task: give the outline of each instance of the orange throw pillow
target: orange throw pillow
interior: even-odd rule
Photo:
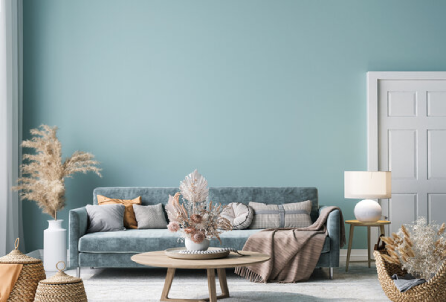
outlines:
[[[98,203],[99,205],[114,204],[123,204],[125,207],[124,220],[124,224],[125,228],[129,229],[137,229],[138,227],[133,208],[133,204],[140,205],[141,203],[141,197],[139,196],[136,198],[132,200],[114,199],[106,197],[101,195],[97,195]]]

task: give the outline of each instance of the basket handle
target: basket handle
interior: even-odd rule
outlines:
[[[381,245],[380,246],[381,237],[384,237],[384,234],[381,234],[378,239],[377,244],[375,244],[374,249],[375,251],[379,251],[387,249],[385,248],[385,244],[386,245],[384,241],[383,240]]]
[[[18,250],[19,244],[19,238],[16,238],[14,245],[15,246],[15,250]]]
[[[57,261],[56,268],[59,272],[63,272],[64,271],[66,267],[66,263],[63,261],[59,261],[58,263]],[[63,268],[61,269],[58,268],[58,267],[61,262],[63,264]]]

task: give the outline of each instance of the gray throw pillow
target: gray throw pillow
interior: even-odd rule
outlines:
[[[249,202],[249,206],[253,208],[254,212],[254,218],[249,228],[252,229],[277,228],[301,228],[309,226],[312,224],[310,213],[312,205],[311,200],[301,202],[280,204],[282,205],[274,204],[269,204],[253,202]]]
[[[133,207],[136,219],[138,225],[138,229],[159,229],[166,228],[167,224],[164,213],[163,208],[161,203],[155,205],[146,205],[148,206],[136,205],[134,203]]]
[[[124,223],[124,218],[125,206],[121,204],[108,204],[106,205],[87,205],[86,208],[89,220],[89,225],[87,233],[100,232],[114,231],[125,230]]]

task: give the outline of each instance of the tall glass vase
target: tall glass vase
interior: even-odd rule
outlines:
[[[57,271],[56,265],[59,261],[63,261],[67,263],[66,233],[66,229],[62,228],[62,224],[63,220],[48,220],[49,226],[44,232],[44,269],[47,271]]]

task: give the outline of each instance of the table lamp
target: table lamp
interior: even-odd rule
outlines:
[[[363,222],[376,222],[381,218],[382,210],[378,202],[370,199],[374,199],[391,198],[391,171],[380,171],[376,172],[366,171],[344,171],[344,188],[345,198],[354,199],[364,199],[355,205],[354,213],[357,220]]]

